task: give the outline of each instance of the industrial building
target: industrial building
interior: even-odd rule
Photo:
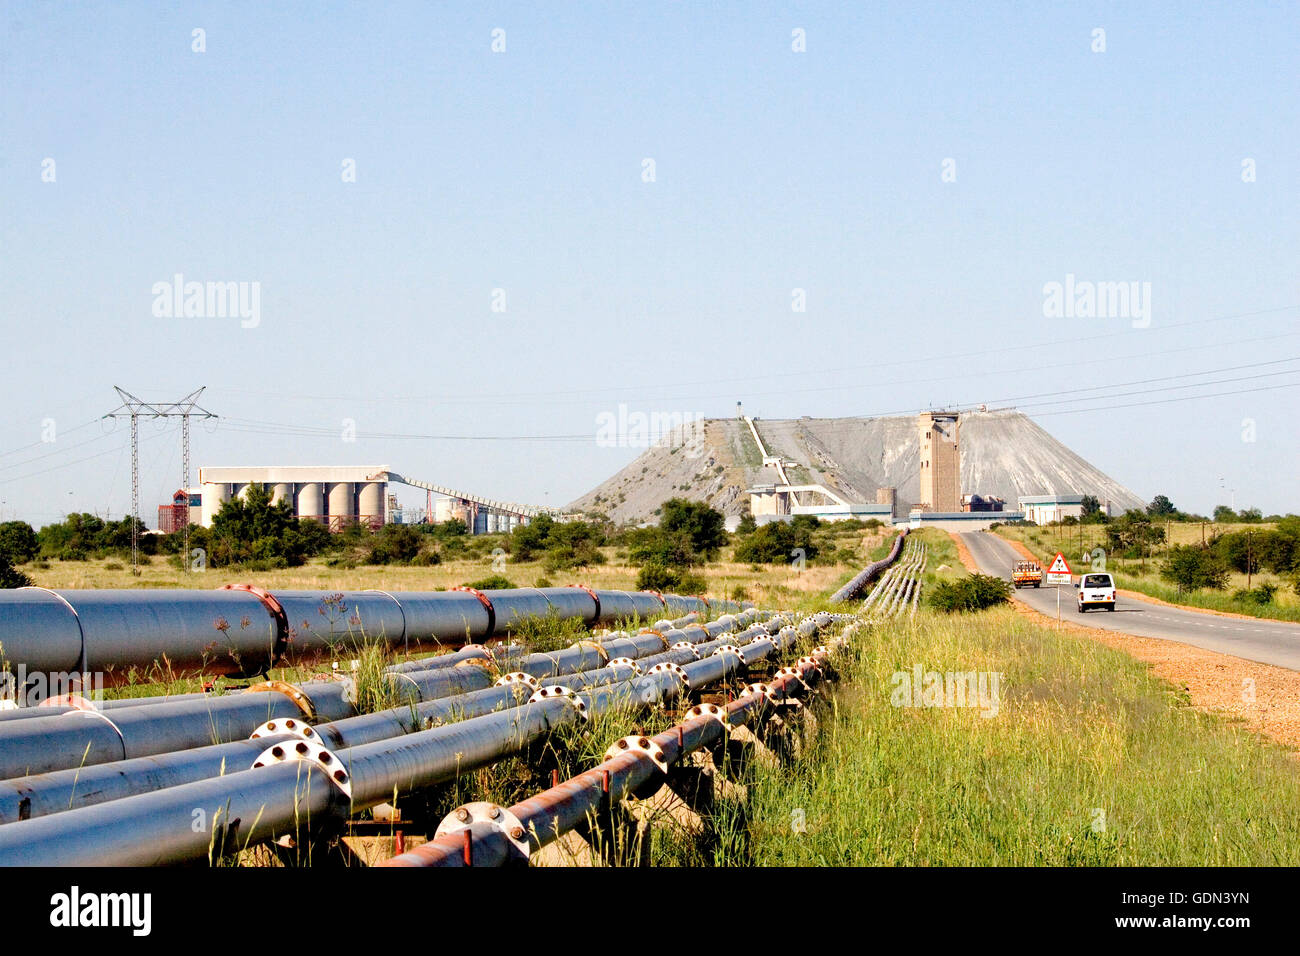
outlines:
[[[321,521],[335,532],[357,523],[376,528],[386,523],[417,523],[451,520],[463,520],[471,534],[506,532],[550,509],[500,501],[409,478],[389,470],[387,466],[292,466],[242,467],[199,467],[199,487],[188,490],[188,520],[210,527],[212,520],[226,502],[257,485],[270,490],[273,502],[289,501],[297,518]],[[425,489],[428,505],[424,510],[405,514],[389,491],[390,482]],[[172,504],[159,506],[159,529],[163,529],[164,515],[170,527],[179,528],[187,493],[178,490]]]
[[[1082,503],[1084,496],[1080,494],[1051,494],[1047,495],[1019,496],[1018,501],[1020,509],[1024,514],[1025,520],[1041,525],[1060,521],[1067,517],[1081,518],[1083,513]],[[1100,501],[1101,511],[1109,517],[1111,513],[1110,501]]]
[[[954,412],[923,412],[918,419],[920,446],[920,489],[918,506],[923,510],[946,513],[962,512],[960,473],[959,415]]]

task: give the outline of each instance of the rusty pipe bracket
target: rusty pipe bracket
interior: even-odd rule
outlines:
[[[494,686],[525,685],[535,692],[541,687],[540,681],[532,675],[518,671],[503,674],[494,681]]]
[[[303,761],[315,764],[323,770],[334,785],[346,795],[350,801],[352,797],[352,782],[349,774],[340,759],[333,753],[322,746],[305,740],[301,740],[294,744],[284,743],[274,745],[258,756],[251,768],[255,769],[274,764],[295,761]]]
[[[571,647],[595,650],[598,654],[603,665],[608,663],[609,659],[609,653],[600,642],[586,639],[575,642]]]
[[[503,835],[511,847],[510,863],[527,865],[531,851],[526,832],[520,820],[508,810],[490,802],[473,802],[464,805],[446,816],[437,827],[435,837],[454,836],[468,830],[475,824],[485,824]]]
[[[588,594],[594,602],[595,608],[595,617],[592,619],[597,621],[601,619],[601,603],[598,594],[588,586],[580,584],[572,584],[568,586],[582,590]]]
[[[647,627],[640,630],[637,634],[648,634],[659,638],[662,646],[660,650],[668,650],[670,645],[659,628],[653,627]]]
[[[300,688],[287,682],[279,680],[272,680],[253,685],[246,689],[245,693],[261,692],[277,692],[289,697],[310,721],[315,721],[317,717],[313,704]]]
[[[690,684],[689,677],[681,666],[675,663],[666,661],[653,665],[648,673],[652,675],[659,673],[672,673],[680,680],[683,693],[690,691]]]
[[[286,654],[289,641],[290,629],[286,611],[274,595],[262,588],[248,584],[227,584],[220,587],[219,590],[238,590],[247,592],[258,598],[272,619],[276,630],[275,646],[270,649],[272,664]]]
[[[611,668],[620,666],[623,667],[631,668],[635,675],[640,676],[643,672],[640,666],[634,659],[627,657],[619,657],[608,661],[606,666]]]
[[[699,653],[696,645],[688,641],[680,641],[671,645],[670,650],[689,650],[692,654],[693,658],[699,660]]]
[[[276,719],[265,722],[254,730],[250,735],[249,739],[258,739],[274,735],[285,734],[290,734],[312,743],[321,744],[321,738],[311,726],[293,718]]]
[[[560,685],[548,685],[540,688],[531,695],[527,702],[529,704],[556,699],[564,699],[574,707],[583,720],[591,720],[586,703],[577,694],[572,688]]]
[[[487,611],[488,615],[488,626],[484,636],[489,638],[495,633],[496,627],[496,613],[491,601],[484,592],[470,587],[462,586],[457,586],[449,590],[468,592],[476,596],[477,598]]]

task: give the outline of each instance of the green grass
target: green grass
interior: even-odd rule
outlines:
[[[925,612],[914,623],[888,623],[866,633],[842,668],[843,684],[813,746],[799,762],[780,770],[758,769],[751,793],[749,841],[732,862],[767,865],[1295,865],[1300,861],[1300,784],[1294,755],[1222,719],[1197,712],[1169,685],[1149,675],[1146,666],[1120,652],[1038,626],[1007,608],[944,620]],[[928,671],[997,671],[1003,674],[998,714],[985,719],[977,708],[904,708],[891,706],[892,676],[919,663]],[[805,833],[792,832],[795,819],[802,819]]]

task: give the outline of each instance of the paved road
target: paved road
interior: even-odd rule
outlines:
[[[1300,671],[1300,624],[1228,617],[1178,609],[1138,599],[1121,596],[1117,601],[1115,611],[1093,610],[1083,615],[1077,614],[1074,587],[1063,587],[1060,594],[1061,618],[1070,622],[1138,636],[1170,640],[1242,658]],[[1013,563],[1022,557],[1011,544],[991,532],[966,532],[961,534],[975,560],[984,572],[1009,580]],[[1016,598],[1039,611],[1055,616],[1057,607],[1057,588],[1045,585],[1039,589],[1027,588],[1015,591]],[[1116,581],[1122,589],[1124,582],[1120,579]]]

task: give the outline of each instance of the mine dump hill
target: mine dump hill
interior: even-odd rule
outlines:
[[[674,496],[705,501],[728,515],[743,514],[748,508],[747,488],[779,481],[775,468],[763,465],[762,454],[742,419],[711,419],[706,422],[702,441],[696,432],[687,442],[675,435],[648,449],[626,467],[572,503],[569,510],[604,513],[617,523],[653,522],[663,501]],[[769,454],[787,459],[786,473],[791,483],[821,483],[850,501],[875,502],[877,488],[895,486],[904,512],[919,496],[919,434],[915,415],[873,418],[755,419],[755,425]],[[1092,494],[1118,512],[1144,506],[1141,498],[1054,438],[1026,415],[1014,410],[961,413],[962,492],[1002,497],[1013,511],[1019,495]]]

